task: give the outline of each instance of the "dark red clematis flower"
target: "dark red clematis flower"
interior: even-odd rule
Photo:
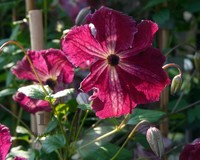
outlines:
[[[31,98],[20,92],[17,92],[13,97],[14,101],[18,102],[23,109],[30,113],[34,114],[39,111],[45,111],[50,112],[51,110],[51,109],[50,105],[48,101],[40,100]]]
[[[66,84],[71,82],[73,80],[74,74],[73,68],[71,64],[61,50],[55,49],[50,49],[46,50],[42,50],[38,51],[28,50],[28,54],[38,74],[38,75],[43,83],[49,85],[49,87],[53,89],[61,87],[61,83],[62,83]],[[31,80],[35,82],[39,82],[35,75],[26,57],[25,56],[22,60],[18,62],[16,66],[12,68],[12,72],[20,79],[24,79]]]
[[[6,156],[9,150],[12,143],[11,140],[11,136],[9,128],[1,124],[0,125],[0,160],[5,160],[6,158]]]
[[[170,81],[166,73],[162,68],[165,58],[158,49],[152,47],[152,43],[155,32],[158,30],[158,26],[151,21],[145,20],[138,24],[130,17],[119,12],[102,6],[100,9],[88,17],[88,24],[78,27],[73,27],[61,41],[61,45],[62,49],[69,59],[75,66],[84,67],[88,64],[92,64],[90,69],[91,73],[82,81],[80,89],[86,92],[90,91],[92,88],[95,91],[91,98],[93,102],[92,106],[98,117],[103,118],[119,116],[130,113],[135,108],[137,104],[145,104],[159,100],[160,93],[163,89]]]
[[[180,155],[179,160],[199,160],[200,158],[200,138],[197,139],[190,144],[187,144],[184,148]]]
[[[9,150],[12,144],[10,131],[8,127],[4,125],[0,124],[0,160],[6,160],[6,157]],[[25,158],[19,157],[15,157],[14,160],[28,160]]]

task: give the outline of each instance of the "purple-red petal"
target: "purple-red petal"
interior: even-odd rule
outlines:
[[[25,55],[24,58],[20,61],[17,62],[17,65],[12,68],[12,73],[16,75],[16,77],[20,79],[24,79],[33,81],[38,82],[38,81],[31,67],[29,62],[26,57]],[[45,51],[36,51],[28,50],[27,53],[34,66],[36,71],[37,71],[38,75],[41,79],[43,81],[45,81],[46,74],[48,73],[48,68],[45,62],[45,60],[43,56],[41,55],[45,53]]]
[[[120,51],[120,56],[125,57],[123,58],[127,57],[132,56],[143,51],[148,48],[152,46],[152,44],[154,36],[158,29],[158,25],[155,23],[149,20],[143,20],[142,22],[137,25],[138,32],[135,34],[133,44],[132,42],[131,48],[128,49],[121,52]]]
[[[82,67],[83,68],[87,67],[91,65],[91,63],[95,61],[95,57],[98,58],[103,57],[104,52],[102,47],[99,43],[94,37],[91,33],[91,31],[88,24],[83,26],[81,26],[72,28],[72,30],[67,33],[65,37],[61,40],[61,47],[63,51],[70,61],[76,66]]]
[[[107,48],[113,51],[117,52],[121,50],[127,49],[132,45],[134,38],[135,33],[137,32],[136,23],[132,18],[122,13],[109,8],[103,6],[99,9],[93,14],[88,17],[88,22],[94,24],[95,27],[97,31],[96,39],[104,46],[107,46]]]
[[[73,70],[72,64],[71,64],[61,50],[55,49],[47,49],[49,50],[44,50],[36,51],[30,50],[29,49],[28,54],[39,77],[44,84],[49,79],[55,80],[56,82],[61,83],[59,82],[70,83],[72,80],[74,75]],[[20,61],[18,62],[16,66],[12,68],[12,72],[20,79],[32,80],[33,81],[38,82],[38,80],[35,75],[31,67],[31,66],[26,57],[25,57]]]
[[[18,102],[23,109],[30,113],[34,114],[39,111],[45,111],[50,112],[51,110],[51,109],[50,105],[48,101],[40,100],[31,98],[20,92],[17,92],[13,97],[14,101]]]
[[[12,143],[11,140],[11,136],[9,128],[1,124],[0,125],[0,160],[5,160],[6,158],[6,156],[9,150]]]

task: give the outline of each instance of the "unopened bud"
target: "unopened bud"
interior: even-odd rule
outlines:
[[[146,136],[148,142],[152,150],[157,156],[161,158],[164,153],[164,146],[161,133],[160,130],[154,127],[150,127],[147,131]]]
[[[89,100],[89,95],[85,93],[80,93],[78,94],[76,99],[78,104],[89,104],[90,103]]]
[[[85,24],[87,15],[89,15],[91,12],[91,8],[90,7],[86,7],[82,9],[81,9],[77,16],[75,20],[75,24],[79,26],[83,24]]]
[[[200,51],[197,51],[194,56],[194,63],[196,71],[200,72]]]
[[[171,85],[171,94],[174,95],[175,94],[179,91],[180,91],[182,85],[183,79],[182,81],[182,76],[179,74],[180,75],[176,75],[173,79]]]

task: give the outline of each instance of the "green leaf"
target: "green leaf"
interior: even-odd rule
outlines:
[[[45,137],[47,138],[43,141],[42,142],[42,147],[44,148],[45,152],[50,153],[65,146],[66,142],[66,140],[64,136],[65,135],[60,134],[56,134],[56,135]]]
[[[79,108],[82,110],[92,110],[91,105],[92,104],[79,104],[78,107]]]
[[[53,116],[50,122],[49,122],[47,127],[45,131],[45,133],[48,133],[55,129],[58,125],[58,122],[56,118],[54,117]]]
[[[69,88],[71,89],[66,89],[58,92],[54,94],[49,95],[49,97],[56,98],[58,98],[70,95],[71,94],[75,91],[74,90],[73,88]]]
[[[158,121],[161,117],[165,115],[165,112],[158,111],[154,110],[149,110],[145,109],[135,108],[133,112],[133,114],[131,114],[130,119],[128,122],[128,124],[135,125],[141,121],[144,120],[150,121],[148,122],[152,123]]]
[[[185,9],[186,10],[193,13],[195,12],[199,12],[200,10],[200,1],[198,0],[194,0],[191,2],[186,3],[183,5]]]
[[[3,89],[5,90],[1,90],[0,93],[0,97],[2,97],[14,94],[16,91],[15,89]]]
[[[166,1],[164,0],[152,0],[148,1],[148,2],[144,7],[143,9],[145,10],[146,9],[153,7],[162,3]]]
[[[81,156],[82,158],[83,156],[83,160],[110,160],[115,154],[119,149],[120,148],[116,145],[109,143],[104,144],[106,145],[94,147],[93,146],[87,147],[83,150],[84,149],[80,150],[79,151],[79,152]],[[131,151],[130,151],[126,149],[122,149],[122,150],[119,155],[114,159],[117,160],[122,160],[129,159],[127,160],[131,159],[132,155]]]
[[[46,95],[45,94],[41,85],[36,85],[37,84],[33,85],[29,85],[24,87],[19,88],[18,91],[23,93],[27,96],[35,99],[42,99],[44,100]],[[51,94],[52,92],[52,91],[47,85],[45,86],[44,87],[48,94]]]
[[[68,105],[66,104],[58,104],[55,108],[55,109],[57,113],[57,115],[60,115],[58,116],[62,115],[66,115],[68,113],[69,109]]]
[[[17,125],[16,130],[17,133],[26,134],[30,134],[30,133],[27,129],[22,126],[18,126]]]
[[[152,18],[153,18],[154,21],[160,25],[161,25],[167,22],[170,18],[170,10],[168,9],[163,9],[161,10],[155,14],[154,14]]]

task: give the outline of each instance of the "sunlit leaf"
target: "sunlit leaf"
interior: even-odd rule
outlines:
[[[56,135],[46,137],[46,139],[42,141],[42,146],[44,150],[48,153],[50,153],[65,146],[66,142],[64,135],[60,134],[56,134]]]
[[[165,115],[165,112],[158,111],[154,110],[150,110],[144,109],[135,108],[133,112],[133,114],[131,114],[130,119],[128,122],[128,124],[136,125],[138,123],[143,120],[146,120],[153,123],[154,122],[158,121],[161,117]]]

